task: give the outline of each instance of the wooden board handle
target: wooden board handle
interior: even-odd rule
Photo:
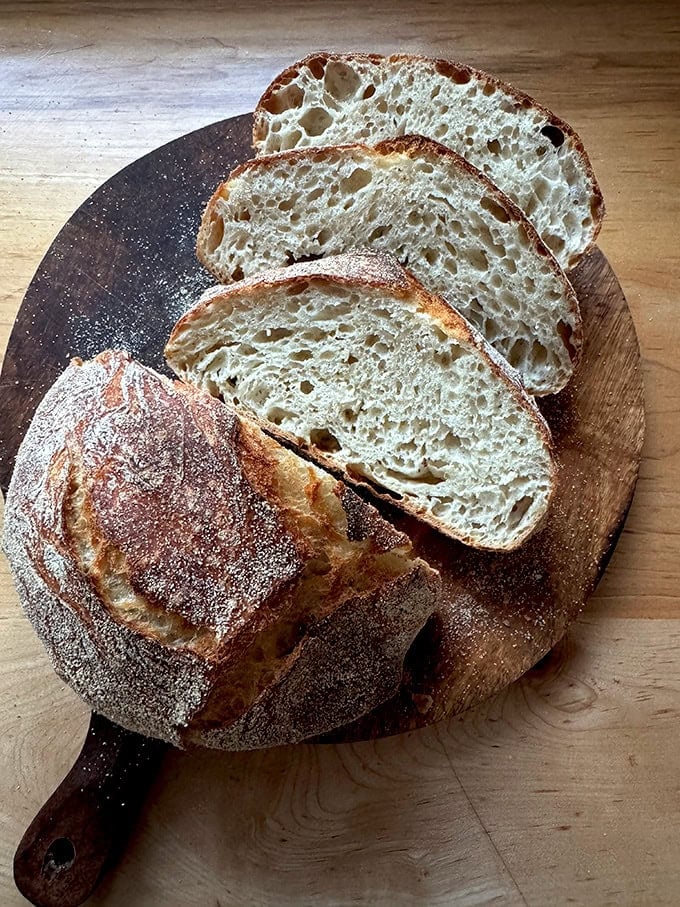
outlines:
[[[23,836],[14,857],[14,878],[19,891],[36,907],[76,907],[91,895],[105,872],[119,856],[131,831],[148,789],[154,779],[167,744],[123,729],[102,716],[93,713],[83,747],[72,769],[39,812]]]

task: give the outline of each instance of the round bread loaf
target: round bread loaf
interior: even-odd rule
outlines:
[[[299,741],[350,722],[391,696],[400,684],[405,653],[435,606],[440,581],[435,571],[413,556],[408,541],[344,485],[266,436],[257,425],[203,392],[165,378],[118,352],[106,351],[87,364],[75,359],[43,399],[20,448],[6,503],[4,545],[26,613],[47,648],[57,672],[96,710],[127,728],[184,746],[196,744],[232,749],[246,749]]]

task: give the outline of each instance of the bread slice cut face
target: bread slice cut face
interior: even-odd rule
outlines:
[[[166,348],[167,361],[180,377],[255,414],[270,431],[307,451],[315,460],[356,483],[363,484],[449,536],[481,548],[514,549],[536,528],[547,509],[556,476],[549,430],[517,376],[469,324],[438,297],[425,290],[392,256],[362,251],[270,271],[228,287],[214,287],[177,323]]]
[[[203,216],[197,244],[198,257],[221,282],[231,282],[262,270],[364,247],[393,253],[425,286],[453,304],[521,374],[527,388],[537,395],[557,392],[570,380],[581,344],[581,320],[575,293],[557,262],[517,206],[458,155],[436,143],[415,137],[404,137],[371,148],[361,145],[305,149],[257,159],[238,167],[213,195]]]
[[[459,63],[404,54],[390,56],[316,53],[282,71],[264,92],[255,110],[253,144],[261,155],[302,147],[360,142],[371,144],[402,134],[419,134],[447,145],[485,173],[523,210],[563,267],[572,267],[595,240],[604,216],[604,203],[593,170],[580,138],[568,124],[532,98],[488,74]]]
[[[400,688],[405,653],[439,601],[439,574],[414,556],[409,542],[344,484],[278,444],[249,419],[200,390],[161,376],[119,352],[107,351],[85,364],[75,359],[43,399],[21,445],[7,497],[3,540],[23,607],[49,653],[57,672],[97,711],[128,728],[181,746],[198,745],[240,750],[290,743],[340,727],[371,710]]]

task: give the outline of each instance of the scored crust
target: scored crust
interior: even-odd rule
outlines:
[[[24,609],[47,648],[56,670],[94,709],[126,727],[179,744],[247,748],[294,742],[346,723],[386,699],[397,689],[407,648],[436,605],[439,577],[424,563],[411,555],[409,542],[339,482],[279,447],[252,423],[208,395],[142,367],[123,353],[107,352],[85,364],[75,360],[44,398],[20,448],[7,498],[4,543]]]
[[[367,250],[357,250],[309,262],[299,262],[284,268],[270,269],[233,284],[216,286],[206,291],[198,302],[175,325],[165,349],[166,359],[175,372],[185,380],[197,380],[183,351],[183,340],[193,333],[207,331],[207,320],[214,315],[216,307],[224,306],[229,311],[232,304],[255,307],[270,305],[267,290],[285,286],[293,293],[299,288],[314,283],[358,289],[374,288],[387,291],[395,297],[416,302],[423,313],[449,337],[475,347],[486,366],[505,386],[508,393],[523,410],[536,429],[546,450],[552,455],[553,447],[550,430],[533,398],[526,393],[520,377],[463,317],[440,297],[430,292],[391,255]],[[244,411],[268,433],[284,444],[311,458],[316,463],[354,486],[416,517],[444,534],[475,547],[486,547],[474,532],[458,533],[430,512],[403,499],[399,500],[350,470],[330,454],[260,417],[245,406],[238,406],[239,411]],[[557,484],[557,466],[550,456],[550,492],[546,508]],[[530,525],[506,550],[517,548],[537,528]],[[219,336],[210,336],[211,344],[219,344]]]

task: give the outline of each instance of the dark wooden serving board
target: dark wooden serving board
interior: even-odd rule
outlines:
[[[389,515],[412,536],[420,554],[440,568],[447,590],[440,611],[421,634],[411,654],[401,694],[369,716],[332,735],[335,740],[380,736],[426,724],[473,705],[523,674],[560,639],[594,587],[612,551],[634,492],[644,431],[643,393],[636,334],[623,293],[604,256],[596,248],[571,275],[582,307],[585,342],[582,363],[568,389],[540,404],[551,426],[560,467],[559,489],[544,528],[518,552],[507,554],[480,553],[450,541],[395,512]],[[234,165],[251,156],[249,114],[205,127],[169,143],[128,166],[98,189],[73,215],[52,244],[29,287],[13,328],[0,381],[0,487],[7,490],[16,451],[39,400],[73,355],[88,358],[108,347],[125,348],[147,365],[166,371],[161,352],[174,321],[213,280],[195,261],[194,240],[203,204]]]
[[[408,657],[403,685],[398,695],[366,717],[323,739],[343,741],[384,736],[424,725],[471,706],[507,685],[536,663],[561,638],[599,579],[621,530],[633,494],[645,429],[638,342],[624,295],[604,256],[595,248],[571,275],[582,307],[585,344],[581,366],[567,390],[540,403],[552,430],[560,469],[559,488],[543,528],[518,552],[503,554],[477,552],[449,540],[382,504],[381,510],[411,536],[419,553],[440,569],[446,587],[440,610],[422,631]],[[127,349],[142,362],[166,373],[161,351],[176,319],[212,281],[194,259],[195,234],[205,200],[235,164],[250,157],[250,115],[215,123],[167,144],[128,166],[98,189],[68,220],[38,268],[16,319],[0,378],[0,488],[6,493],[19,444],[40,399],[73,356],[88,358],[109,347]],[[20,889],[36,904],[78,904],[88,895],[121,846],[164,748],[95,716],[79,761],[30,827],[16,852],[15,875]],[[128,808],[111,811],[112,791]],[[105,744],[109,759],[100,758]]]

